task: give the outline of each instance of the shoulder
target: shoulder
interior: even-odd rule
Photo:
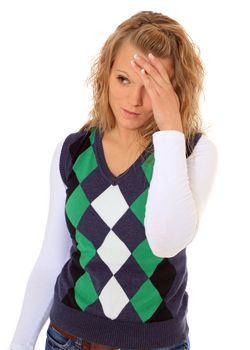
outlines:
[[[205,134],[200,134],[200,136],[194,148],[194,154],[201,153],[208,153],[212,155],[213,156],[217,156],[218,154],[218,150],[216,145],[214,141],[210,139],[210,137]]]
[[[63,180],[66,185],[67,179],[71,168],[79,154],[86,148],[90,146],[91,142],[91,135],[95,128],[88,129],[90,130],[84,129],[80,130],[71,133],[59,141],[57,148],[59,155],[59,166],[61,175]]]
[[[71,146],[71,145],[76,143],[81,140],[86,139],[87,135],[91,132],[89,132],[85,129],[81,130],[78,131],[74,132],[73,132],[69,134],[65,137],[64,136],[63,143],[63,147],[66,147],[64,148]]]
[[[218,158],[218,150],[216,145],[214,141],[210,139],[210,137],[205,134],[202,134],[199,139],[194,148],[193,151],[187,159],[188,163],[189,166],[192,167],[201,169],[202,167],[203,171],[206,171],[217,168]]]
[[[93,127],[89,129],[82,129],[75,132],[69,134],[60,141],[60,143],[62,150],[62,155],[66,152],[70,152],[71,156],[73,157],[76,152],[80,149],[83,144],[92,142],[92,135],[96,128],[94,127]]]

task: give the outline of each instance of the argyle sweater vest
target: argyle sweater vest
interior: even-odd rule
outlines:
[[[105,159],[100,128],[92,127],[89,131],[85,129],[70,134],[65,138],[60,155],[60,174],[66,186],[65,217],[72,244],[69,260],[65,264],[57,278],[54,290],[54,298],[49,320],[64,330],[89,341],[117,348],[142,348],[149,349],[169,346],[180,343],[187,337],[189,330],[187,321],[188,295],[185,289],[187,282],[186,248],[170,259],[153,255],[145,234],[144,221],[146,202],[154,165],[154,150],[152,142],[129,168],[118,176],[114,176],[109,169]],[[201,134],[199,132],[188,147],[186,141],[186,158],[190,155]]]

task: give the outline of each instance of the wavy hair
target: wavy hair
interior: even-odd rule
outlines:
[[[199,101],[200,95],[203,90],[203,83],[205,70],[200,57],[200,49],[194,43],[181,25],[175,20],[161,13],[149,11],[142,11],[135,14],[120,24],[116,29],[108,38],[102,47],[97,57],[91,67],[90,75],[87,80],[87,84],[91,83],[93,88],[93,103],[91,111],[89,113],[89,120],[79,129],[81,130],[96,127],[100,128],[103,133],[106,129],[111,130],[115,124],[115,118],[109,104],[108,95],[110,71],[115,60],[119,49],[125,40],[129,40],[129,43],[146,55],[150,52],[157,57],[162,58],[170,58],[172,62],[174,70],[175,90],[180,102],[180,112],[183,130],[187,144],[193,139],[196,133],[201,133],[205,134],[202,124],[201,115],[199,108]],[[143,137],[147,144],[152,142],[152,134],[159,130],[154,118],[150,118],[143,126],[138,129],[138,134]]]

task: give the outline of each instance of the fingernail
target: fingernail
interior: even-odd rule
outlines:
[[[150,54],[149,52],[148,57],[153,59],[154,57],[151,52]]]
[[[134,58],[137,59],[139,58],[138,54],[134,54]]]

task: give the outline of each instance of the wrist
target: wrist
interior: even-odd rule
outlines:
[[[181,132],[184,133],[182,126],[176,125],[167,125],[163,126],[160,126],[159,129],[160,131],[165,130],[176,130]]]

